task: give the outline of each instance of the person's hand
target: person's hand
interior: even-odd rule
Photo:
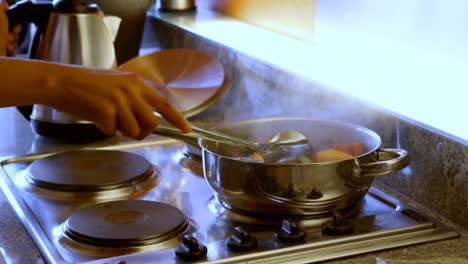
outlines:
[[[191,132],[191,126],[179,111],[163,96],[136,75],[132,73],[110,70],[90,69],[72,66],[62,66],[59,73],[52,74],[48,81],[48,87],[55,87],[53,94],[60,94],[51,100],[50,105],[60,111],[66,112],[74,116],[95,122],[104,133],[112,136],[118,129],[123,135],[136,139],[142,139],[152,132],[158,124],[158,120],[153,111],[154,109],[170,122],[184,132]]]
[[[12,56],[16,56],[16,51],[19,34],[21,30],[21,25],[17,25],[14,27],[12,32],[9,32],[9,26],[8,19],[6,15],[6,10],[8,10],[9,6],[7,2],[3,0],[0,0],[0,56],[5,56],[7,55]]]

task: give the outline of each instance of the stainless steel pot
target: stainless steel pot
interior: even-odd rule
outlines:
[[[410,160],[408,153],[401,149],[381,149],[381,139],[377,134],[369,129],[356,125],[336,121],[299,118],[276,118],[245,121],[216,129],[225,133],[259,142],[266,142],[274,135],[280,131],[287,129],[295,129],[304,134],[316,150],[331,148],[334,144],[360,142],[365,146],[365,153],[345,160],[301,164],[283,163],[261,163],[241,159],[233,153],[229,146],[203,139],[198,140],[202,150],[204,176],[222,203],[233,209],[250,213],[284,216],[289,215],[316,215],[347,208],[357,204],[364,196],[374,180],[374,176],[383,175],[406,167]]]

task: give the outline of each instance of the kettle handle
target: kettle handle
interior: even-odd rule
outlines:
[[[30,0],[24,0],[17,2],[9,8],[6,12],[9,24],[9,31],[13,31],[12,30],[16,25],[26,23],[34,23],[38,29],[36,33],[35,40],[38,40],[39,35],[45,28],[48,22],[49,16],[53,9],[53,2],[38,2],[34,3]],[[30,122],[30,115],[31,115],[33,106],[29,105],[25,105],[23,106],[18,106],[17,109],[26,120]],[[33,49],[30,50],[33,52]]]
[[[14,26],[24,23],[34,23],[38,28],[42,28],[46,26],[48,21],[49,16],[53,9],[53,2],[33,2],[30,0],[23,0],[16,3],[9,8],[6,12],[7,17],[9,22],[9,26],[10,32]]]

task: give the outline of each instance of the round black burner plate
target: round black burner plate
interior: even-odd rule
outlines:
[[[143,157],[133,153],[120,151],[100,150],[80,150],[56,154],[45,158],[34,161],[29,167],[29,177],[33,184],[43,188],[67,191],[95,191],[115,189],[123,186],[127,186],[129,183],[142,181],[149,177],[152,173],[152,165]]]
[[[188,221],[184,214],[178,209],[170,205],[158,202],[141,200],[122,200],[96,204],[91,206],[85,207],[75,212],[67,219],[64,231],[70,238],[79,242],[104,246],[113,246],[142,245],[161,242],[181,234],[187,230],[188,226]]]

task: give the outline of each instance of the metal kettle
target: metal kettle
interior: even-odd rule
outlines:
[[[60,0],[52,2],[34,2],[30,0],[18,2],[7,11],[11,27],[20,23],[31,22],[36,25],[37,30],[30,47],[29,58],[37,59],[60,63],[71,64],[104,69],[112,69],[117,67],[115,51],[113,42],[117,34],[120,23],[120,18],[113,16],[104,16],[97,4],[85,4],[77,0]],[[105,137],[93,123],[86,120],[82,120],[45,105],[19,107],[20,112],[30,121],[33,131],[40,135],[71,141],[91,141],[101,139]]]

